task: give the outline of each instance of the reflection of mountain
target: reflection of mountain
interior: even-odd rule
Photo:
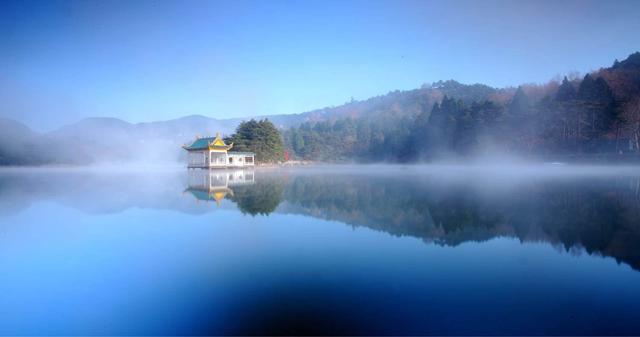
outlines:
[[[97,172],[89,170],[81,171],[49,170],[0,171],[0,216],[17,213],[35,203],[47,201],[53,202],[91,214],[117,213],[132,208],[178,210],[187,213],[205,213],[211,210],[210,205],[194,203],[192,199],[185,196],[184,191],[186,183],[186,177],[183,170],[148,173],[143,171],[133,172]]]
[[[304,176],[295,178],[285,189],[285,202],[279,210],[286,212],[300,213],[383,231],[396,235],[409,235],[440,244],[453,245],[468,241],[481,241],[500,236],[510,236],[525,241],[544,241],[570,249],[583,247],[586,252],[610,256],[640,270],[640,222],[640,196],[638,192],[638,178],[608,179],[541,181],[535,180],[504,188],[487,186],[484,182],[467,179],[462,181],[448,182],[417,177],[377,177],[350,175]]]
[[[558,245],[567,250],[583,249],[590,254],[594,253],[611,257],[640,269],[640,226],[636,219],[640,218],[639,178],[536,179],[520,181],[516,184],[492,185],[480,179],[460,178],[449,180],[426,176],[403,176],[356,174],[309,174],[288,176],[273,174],[260,176],[253,185],[233,189],[233,194],[227,194],[226,198],[234,202],[243,213],[256,214],[268,214],[274,211],[299,214],[375,229],[395,235],[407,235],[444,245],[456,245],[469,241],[482,241],[501,236],[515,237],[523,241],[540,241]]]
[[[52,201],[90,213],[114,213],[133,207],[174,210],[187,213],[203,213],[219,209],[208,202],[195,202],[199,200],[227,201],[220,204],[222,208],[236,207],[245,214],[295,213],[373,229],[396,235],[405,235],[444,245],[455,245],[469,241],[481,241],[500,236],[509,236],[524,241],[548,242],[561,248],[612,257],[640,269],[640,177],[539,178],[521,177],[512,181],[498,177],[455,177],[445,178],[427,174],[411,174],[399,169],[377,175],[364,169],[345,173],[325,172],[318,174],[301,171],[272,172],[259,170],[213,171],[203,170],[148,173],[123,173],[69,172],[40,170],[25,172],[5,172],[0,174],[0,216],[18,212],[36,202]]]

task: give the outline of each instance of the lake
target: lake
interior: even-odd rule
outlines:
[[[55,335],[83,334],[134,335],[368,334],[385,335],[581,334],[640,334],[640,170],[632,167],[578,167],[559,165],[540,165],[532,167],[380,166],[330,166],[278,169],[204,171],[183,169],[147,170],[38,169],[1,171],[0,176],[0,334]]]

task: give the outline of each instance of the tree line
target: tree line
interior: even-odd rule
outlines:
[[[322,161],[413,161],[446,157],[464,158],[475,155],[512,153],[536,155],[572,155],[638,153],[640,146],[640,52],[621,62],[616,61],[612,67],[603,69],[580,78],[565,78],[561,81],[538,85],[522,85],[505,98],[505,90],[488,91],[485,87],[459,85],[432,104],[414,95],[403,105],[415,107],[410,113],[392,111],[369,118],[365,116],[304,123],[283,132],[285,148],[295,158]],[[444,86],[452,84],[439,82]]]

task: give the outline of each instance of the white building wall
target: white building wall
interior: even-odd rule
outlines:
[[[248,157],[254,158],[252,157],[254,156],[248,156],[245,154],[238,154],[230,153],[228,154],[229,158],[229,167],[236,167],[253,166],[254,164],[253,160],[249,161],[248,163],[247,158]]]
[[[188,167],[240,167],[253,166],[255,165],[254,156],[243,154],[235,154],[231,152],[227,153],[211,151],[207,150],[201,151],[188,151]]]
[[[205,152],[203,151],[189,151],[188,154],[188,158],[189,166],[196,166],[200,167],[202,166],[206,166]]]
[[[210,151],[210,158],[211,158],[210,162],[210,166],[219,167],[226,167],[228,162],[227,155],[226,153],[220,152]]]

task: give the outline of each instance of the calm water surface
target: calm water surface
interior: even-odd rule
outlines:
[[[277,170],[124,172],[68,171],[59,170],[5,171],[0,174],[0,334],[191,334],[640,334],[640,174],[633,168],[594,170],[580,168],[544,166],[533,169],[494,170],[445,167],[336,167]]]

